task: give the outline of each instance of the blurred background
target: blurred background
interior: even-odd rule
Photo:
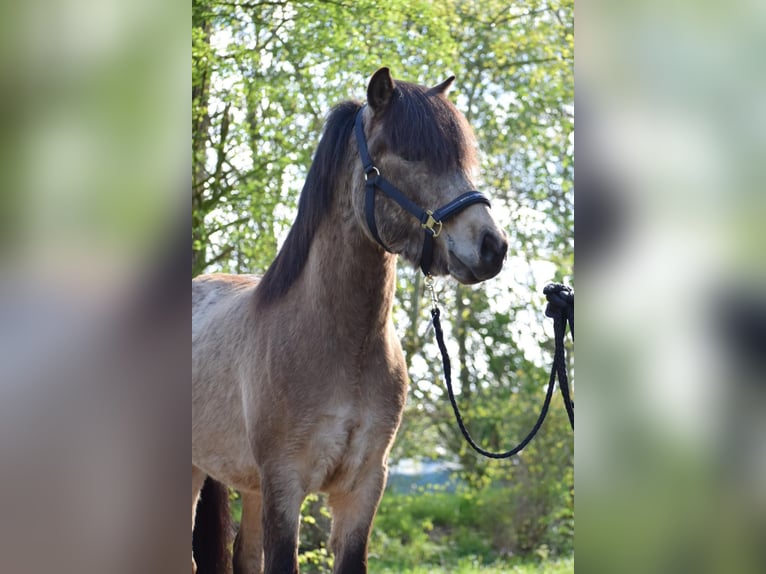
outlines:
[[[766,70],[760,60],[766,46],[766,6],[757,2],[604,2],[585,0],[577,3],[576,99],[580,122],[576,142],[578,173],[576,197],[578,316],[577,381],[579,423],[576,442],[577,530],[577,563],[582,572],[762,572],[766,570],[766,364],[766,293],[764,289],[766,198],[761,171],[766,152]]]
[[[486,446],[502,448],[527,428],[539,401],[551,334],[541,312],[540,287],[553,278],[572,284],[572,4],[563,3],[436,2],[432,3],[299,2],[197,3],[100,0],[34,0],[0,5],[0,232],[0,554],[3,572],[168,572],[188,569],[188,454],[188,270],[190,218],[193,271],[262,271],[280,244],[328,106],[345,97],[363,98],[367,78],[379,65],[388,64],[398,78],[433,84],[457,74],[453,99],[475,127],[483,155],[483,186],[514,245],[503,276],[475,289],[459,289],[447,280],[439,285],[468,425]],[[577,350],[577,563],[581,572],[763,572],[766,568],[766,437],[764,256],[766,209],[760,173],[766,151],[765,11],[762,1],[622,3],[584,0],[577,3],[577,272],[579,346]],[[409,353],[413,390],[395,452],[396,471],[379,516],[371,560],[380,570],[441,565],[448,571],[572,571],[571,441],[559,402],[537,440],[514,463],[485,463],[464,450],[440,394],[439,367],[422,317],[416,272],[402,267],[395,320]],[[304,561],[322,569],[322,500],[309,502]],[[227,199],[202,210],[215,193]]]
[[[0,385],[0,571],[11,574],[54,572],[68,574],[189,571],[188,490],[178,488],[188,478],[189,442],[189,334],[188,273],[190,97],[189,8],[185,1],[33,0],[0,4]]]

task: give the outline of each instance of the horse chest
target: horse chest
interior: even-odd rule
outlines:
[[[309,463],[306,468],[308,474],[309,490],[325,490],[337,488],[348,488],[373,457],[380,457],[387,448],[388,442],[384,437],[390,435],[391,431],[385,432],[381,424],[362,409],[349,404],[336,407],[335,411],[322,416],[317,422],[306,446],[310,455],[307,459]]]

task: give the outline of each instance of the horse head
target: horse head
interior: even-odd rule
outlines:
[[[356,163],[354,180],[360,183],[353,196],[354,214],[370,240],[422,267],[424,272],[435,275],[449,274],[463,284],[473,284],[493,277],[500,271],[507,251],[506,233],[498,227],[489,210],[489,200],[475,190],[472,178],[477,169],[476,140],[465,118],[446,97],[454,76],[432,88],[392,79],[389,68],[381,68],[372,77],[367,88],[367,105],[360,110],[357,120],[357,143],[362,161]]]

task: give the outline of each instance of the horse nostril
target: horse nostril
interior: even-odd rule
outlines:
[[[483,235],[480,251],[480,257],[483,264],[487,266],[495,267],[499,267],[502,263],[507,251],[507,241],[494,232],[488,231]]]

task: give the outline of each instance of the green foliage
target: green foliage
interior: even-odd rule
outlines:
[[[462,557],[471,556],[488,564],[518,556],[526,560],[568,556],[573,552],[571,533],[574,523],[571,508],[563,514],[561,509],[568,506],[567,501],[556,500],[556,496],[567,498],[567,489],[550,491],[546,488],[534,489],[493,485],[481,489],[463,488],[455,492],[421,490],[412,494],[386,493],[377,516],[371,541],[370,558],[389,568],[426,563],[436,565],[457,564]]]
[[[303,502],[301,513],[300,546],[301,552],[298,558],[302,573],[313,574],[328,573],[332,572],[333,558],[327,547],[327,543],[330,529],[330,512],[326,504],[326,497],[322,495],[310,494]]]
[[[457,563],[444,566],[426,565],[428,566],[408,565],[398,566],[394,568],[386,567],[379,571],[383,574],[510,574],[572,574],[574,570],[574,562],[573,558],[556,559],[539,562],[526,562],[515,560],[498,562],[491,564],[485,564],[478,558],[474,556],[467,556],[459,559]]]

